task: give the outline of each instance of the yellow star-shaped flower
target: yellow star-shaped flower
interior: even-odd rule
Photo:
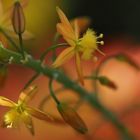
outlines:
[[[81,60],[88,60],[92,59],[93,56],[92,55],[96,50],[103,54],[98,48],[98,44],[104,45],[103,44],[105,43],[102,41],[98,41],[98,39],[103,37],[103,34],[101,34],[97,37],[95,32],[89,28],[86,32],[81,38],[80,36],[80,32],[81,34],[82,27],[78,25],[78,19],[75,19],[74,24],[74,28],[68,20],[67,18],[61,9],[57,7],[57,12],[61,21],[62,22],[57,24],[57,29],[58,33],[60,33],[69,45],[71,47],[69,47],[62,51],[53,64],[53,68],[54,66],[55,68],[60,66],[73,57],[75,57],[76,67],[77,72],[79,80],[82,83],[80,84],[84,84],[83,75],[82,71]]]
[[[36,119],[44,120],[44,121],[56,124],[63,124],[63,121],[55,117],[53,117],[50,115],[35,108],[30,107],[28,106],[28,102],[32,99],[37,90],[37,87],[35,86],[31,86],[26,89],[22,91],[20,95],[17,103],[14,102],[2,96],[0,96],[0,105],[3,106],[10,107],[11,109],[4,115],[3,120],[3,127],[10,128],[18,128],[21,122],[23,122],[28,129],[31,133],[33,136],[34,134],[34,129],[32,120],[32,116],[38,118]]]

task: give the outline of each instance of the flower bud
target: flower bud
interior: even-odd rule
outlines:
[[[87,127],[84,122],[76,112],[74,109],[65,104],[59,103],[61,104],[58,104],[57,108],[60,113],[62,117],[65,121],[67,123],[73,128],[77,131],[82,134],[84,134],[88,131]]]
[[[14,30],[16,33],[17,34],[22,34],[25,30],[25,19],[23,11],[22,6],[21,6],[19,1],[16,1],[14,4],[14,6],[12,18],[12,23]]]
[[[117,87],[115,83],[106,77],[104,76],[100,76],[97,78],[102,85],[106,86],[115,90],[117,89]]]

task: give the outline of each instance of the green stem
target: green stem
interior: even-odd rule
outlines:
[[[47,48],[44,52],[40,57],[40,60],[43,61],[48,53],[49,52],[52,50],[53,50],[59,47],[67,46],[69,44],[65,43],[60,44],[54,45],[52,46]]]
[[[62,44],[60,44],[54,45],[46,49],[44,53],[42,54],[40,58],[41,62],[43,62],[43,60],[44,60],[46,56],[50,51],[59,47],[65,46],[68,44],[64,43]],[[32,82],[37,79],[40,74],[41,73],[35,73],[31,78],[26,84],[23,89],[27,88],[30,84],[31,85]]]
[[[57,44],[58,40],[60,36],[60,35],[57,31],[55,34],[52,42],[54,43],[52,44]],[[57,48],[53,49],[52,54],[52,59],[54,62],[57,56],[56,55],[56,49]]]
[[[23,44],[22,34],[18,33],[20,34],[18,34],[20,47],[22,56],[23,56],[23,59],[25,59],[24,49]]]
[[[49,52],[52,50],[62,46],[66,46],[68,44],[64,43],[62,44],[60,44],[54,45],[46,49],[44,53],[42,54],[40,58],[40,59],[42,63],[48,53]],[[32,82],[37,79],[40,74],[41,73],[35,73],[26,84],[23,89],[27,88],[30,84],[31,85]]]
[[[106,57],[98,66],[93,74],[94,77],[99,77],[99,72],[100,74],[101,69],[105,63],[106,62],[114,57],[115,57],[115,55],[111,55],[113,56]],[[93,82],[94,88],[95,96],[98,100],[98,89],[97,82],[95,79]]]
[[[43,99],[40,103],[39,105],[39,109],[44,110],[45,103],[52,97],[49,95],[44,98]],[[66,90],[64,89],[66,88],[63,87],[59,88],[54,91],[56,96],[57,93],[57,95],[61,93],[62,93],[62,91]],[[89,76],[84,76],[84,79],[90,80],[94,80],[99,79],[97,77]],[[79,100],[76,104],[74,108],[76,108],[76,109],[80,107],[80,106],[83,102],[83,99],[79,99]],[[76,82],[78,81],[77,79]]]
[[[7,39],[16,50],[20,52],[19,48],[18,47],[16,44],[6,32],[1,28],[0,27],[0,31]]]
[[[70,79],[62,72],[55,69],[51,68],[46,65],[47,66],[42,66],[42,63],[39,61],[35,60],[30,56],[28,56],[27,61],[23,63],[22,59],[24,58],[19,54],[15,52],[8,50],[5,48],[1,46],[0,47],[0,59],[4,59],[9,60],[12,55],[12,61],[13,63],[22,65],[31,69],[32,69],[38,73],[41,73],[50,78],[52,78],[59,82],[59,83],[63,84],[64,87],[72,90],[84,100],[88,102],[91,106],[101,112],[104,117],[108,120],[112,122],[116,127],[120,133],[122,137],[122,140],[134,140],[134,139],[130,134],[128,131],[128,130],[116,116],[102,105],[93,95],[93,94],[87,91],[82,87],[75,82]]]
[[[45,103],[52,97],[49,95],[44,98],[43,99],[40,103],[39,105],[39,109],[42,110],[44,110]],[[61,93],[61,92],[66,88],[63,87],[59,88],[54,91],[56,96],[57,93],[57,95]]]
[[[49,82],[49,88],[51,97],[53,98],[56,103],[56,104],[60,104],[60,102],[55,95],[55,93],[54,93],[52,85],[53,79],[51,78]]]
[[[26,89],[30,84],[31,86],[31,83],[41,74],[39,73],[35,73],[31,78],[25,85],[23,89]]]

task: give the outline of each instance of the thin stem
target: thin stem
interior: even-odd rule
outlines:
[[[51,78],[49,82],[49,86],[50,94],[56,103],[56,104],[60,104],[60,102],[55,95],[55,93],[54,93],[52,85],[53,79]]]
[[[40,59],[41,63],[42,63],[46,56],[49,52],[50,51],[59,47],[65,46],[68,44],[64,43],[62,44],[60,44],[54,45],[46,49],[44,53],[41,55]],[[27,88],[30,84],[31,85],[32,82],[37,79],[40,74],[41,73],[35,73],[26,84],[23,89]]]
[[[67,46],[69,44],[65,43],[60,44],[54,45],[52,46],[47,48],[44,52],[40,57],[41,63],[43,61],[50,50],[53,50],[59,47]]]
[[[115,58],[115,55],[111,55],[113,56],[106,57],[99,65],[96,69],[94,73],[93,74],[94,77],[99,77],[99,74],[101,69],[105,63],[107,61],[113,58],[114,56]],[[98,100],[98,90],[97,81],[95,80],[94,79],[93,83],[95,95],[95,96]]]
[[[58,38],[59,40],[60,35],[57,31],[55,34],[52,42],[54,43],[52,44],[57,44]],[[53,49],[52,54],[52,60],[55,61],[56,57],[56,49],[57,48]]]
[[[16,50],[20,52],[19,48],[18,47],[16,44],[6,32],[1,28],[0,27],[0,31],[7,39]]]
[[[31,86],[31,83],[41,74],[39,73],[35,73],[31,78],[25,85],[23,89],[26,89],[30,84]]]
[[[39,105],[39,109],[44,110],[45,103],[52,97],[49,95],[44,98],[42,100]],[[64,87],[60,87],[62,88],[59,88],[54,91],[56,95],[57,94],[58,95],[59,94],[66,89]],[[83,102],[83,99],[79,99],[79,100],[76,104],[74,108],[77,109],[78,109]],[[97,78],[98,77],[88,76],[84,76],[84,79],[89,80],[96,80]],[[77,83],[78,80],[79,79],[75,80]]]
[[[20,33],[18,34],[20,47],[22,56],[23,56],[23,59],[25,59],[24,49],[23,44],[22,34]]]
[[[43,99],[40,103],[39,105],[39,109],[42,110],[44,110],[45,103],[52,97],[49,95],[44,98]],[[60,88],[59,88],[54,91],[56,95],[57,94],[58,95],[59,94],[66,88],[62,87]]]

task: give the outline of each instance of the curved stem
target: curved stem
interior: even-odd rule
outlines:
[[[26,89],[30,84],[31,86],[31,83],[41,74],[39,73],[35,73],[31,78],[25,85],[23,89],[23,90]]]
[[[49,88],[51,97],[53,98],[57,105],[58,104],[60,103],[60,102],[57,97],[56,97],[54,92],[53,89],[52,85],[53,79],[51,78],[49,82]]]
[[[39,109],[42,110],[44,110],[45,103],[52,97],[49,95],[44,98],[43,99],[40,103],[39,105]],[[62,88],[59,88],[54,91],[56,93],[54,94],[58,94],[57,95],[61,93],[62,90],[63,92],[64,88],[65,87],[60,87]]]
[[[52,46],[47,48],[44,52],[40,57],[41,62],[44,60],[49,51],[53,50],[59,47],[67,46],[69,44],[65,43],[60,44],[54,45]]]
[[[113,58],[115,55],[107,57],[99,64],[99,65],[95,71],[93,76],[98,77],[101,69],[105,63],[107,61]],[[93,83],[94,87],[95,96],[98,100],[98,92],[97,81],[95,79]]]
[[[117,53],[119,54],[114,54],[105,58],[99,65],[95,71],[94,75],[95,77],[99,77],[99,74],[101,70],[104,65],[105,63],[106,65],[106,62],[114,58],[115,59],[121,62],[123,62],[127,63],[133,67],[137,70],[139,71],[140,70],[140,66],[133,61],[135,60],[132,60],[128,55],[121,53]],[[97,97],[98,89],[97,85],[97,81],[94,81],[94,86],[95,90],[94,88],[95,94],[96,98]]]
[[[55,33],[52,43],[53,41],[53,45],[57,44],[58,40],[60,36],[61,35],[57,32]],[[56,58],[56,49],[57,48],[53,49],[52,54],[52,60],[54,61]]]
[[[44,98],[43,99],[40,103],[39,105],[39,109],[42,110],[44,110],[45,103],[50,99],[51,99],[51,96],[49,95]],[[78,99],[80,100],[76,103],[74,108],[77,109],[78,109],[83,102],[83,99]],[[57,95],[61,93],[61,92],[65,90],[65,88],[63,87],[61,87],[55,90],[55,94],[57,94]],[[97,77],[89,76],[84,76],[84,79],[89,80],[97,80],[98,78]],[[78,80],[79,79],[75,80],[77,83]]]

